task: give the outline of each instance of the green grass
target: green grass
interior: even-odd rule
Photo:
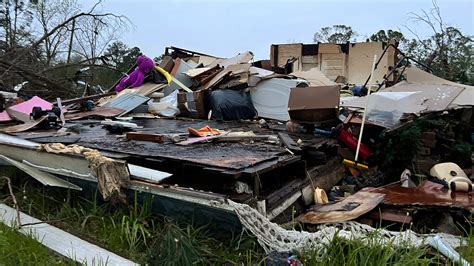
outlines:
[[[188,265],[195,264],[218,265],[226,264],[233,265],[246,265],[265,264],[267,257],[255,238],[245,233],[234,235],[228,232],[216,233],[212,226],[197,226],[192,223],[179,223],[173,219],[156,215],[152,211],[153,197],[146,198],[142,204],[138,204],[137,195],[130,206],[113,206],[108,203],[101,204],[97,201],[82,198],[82,194],[48,189],[36,185],[21,183],[15,191],[21,210],[94,243],[141,264],[158,265]],[[378,237],[376,233],[368,236],[369,245],[365,245],[362,240],[352,241],[336,238],[328,245],[326,255],[321,257],[321,253],[315,250],[295,251],[298,258],[306,265],[430,265],[435,264],[442,265],[451,263],[428,248],[395,247],[391,244],[382,245],[377,242]],[[17,257],[24,257],[14,265],[30,264],[32,258],[41,257],[46,261],[39,260],[34,264],[53,264],[59,260],[33,239],[28,238],[31,246],[24,245],[30,252],[17,252]],[[460,250],[463,257],[470,261],[474,261],[474,232],[471,226],[467,240],[468,247]],[[8,194],[4,189],[0,195],[0,199],[11,205]],[[0,243],[4,246],[7,240],[1,239]],[[13,253],[21,248],[11,248]]]
[[[76,265],[73,262],[54,254],[48,249],[37,241],[32,235],[24,235],[9,227],[0,222],[0,264],[3,265]]]
[[[368,236],[368,245],[361,240],[355,240],[349,241],[336,236],[326,247],[327,251],[326,255],[321,258],[317,252],[310,251],[308,252],[300,252],[299,256],[306,265],[326,265],[330,266],[335,265],[423,265],[430,265],[442,261],[440,257],[436,256],[431,258],[425,257],[429,248],[394,247],[392,244],[382,245],[378,243],[370,243],[377,239],[376,235]]]

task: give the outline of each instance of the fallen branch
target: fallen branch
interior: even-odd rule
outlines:
[[[106,17],[113,17],[121,19],[126,18],[123,16],[119,16],[112,13],[109,13],[97,14],[81,12],[71,17],[59,24],[47,33],[45,34],[39,39],[26,49],[24,50],[31,50],[36,48],[37,47],[50,36],[54,34],[55,32],[64,27],[71,22],[81,17],[92,17],[103,23],[105,23],[101,21],[101,18]],[[19,61],[26,53],[27,52],[23,52],[14,59],[13,58],[12,63],[15,63]]]
[[[76,64],[71,64],[57,65],[41,71],[40,73],[45,73],[60,69],[64,68],[75,67],[98,67],[107,69],[121,73],[122,73],[122,71],[118,69],[107,65],[93,64],[88,64],[74,63]]]
[[[19,72],[16,74],[20,75],[29,81],[38,84],[38,81],[44,83],[46,86],[54,88],[62,91],[67,93],[68,89],[56,82],[41,75],[36,73],[32,70],[30,70],[25,67],[18,65],[16,65],[11,62],[0,59],[0,67],[6,68],[7,70],[12,69],[16,70]]]
[[[16,220],[16,224],[18,229],[20,229],[22,225],[21,224],[20,216],[20,212],[18,204],[11,185],[11,180],[9,177],[3,176],[2,177],[3,179],[7,180],[7,183],[10,195],[12,198],[13,203],[16,210],[17,217]]]

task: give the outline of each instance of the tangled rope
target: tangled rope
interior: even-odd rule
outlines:
[[[105,201],[111,199],[115,201],[124,202],[126,197],[121,190],[121,187],[129,180],[130,174],[126,163],[112,159],[102,155],[98,150],[88,148],[77,145],[66,145],[59,143],[49,143],[40,145],[39,150],[45,151],[50,153],[63,154],[61,153],[70,154],[77,154],[83,156],[88,162],[93,174],[98,178],[99,190]]]
[[[453,235],[441,233],[435,234],[418,234],[411,230],[407,230],[402,232],[395,232],[382,229],[377,229],[367,225],[354,222],[348,222],[336,225],[321,225],[317,227],[318,231],[314,232],[287,230],[270,221],[256,210],[245,204],[238,203],[228,200],[229,205],[233,207],[239,219],[243,226],[257,237],[258,241],[267,253],[274,251],[279,252],[292,252],[298,250],[310,249],[318,251],[321,259],[324,256],[326,248],[335,236],[349,240],[361,240],[365,243],[380,244],[382,245],[390,243],[396,246],[406,246],[419,247],[424,245],[428,245],[432,246],[448,257],[465,265],[470,265],[466,261],[462,259],[454,249],[460,246],[461,242],[460,238]],[[374,243],[374,238],[368,238],[369,234],[377,234],[376,243]]]

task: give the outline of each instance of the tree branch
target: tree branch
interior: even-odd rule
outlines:
[[[46,85],[53,88],[60,90],[64,92],[68,92],[69,90],[60,84],[45,77],[39,74],[38,74],[32,70],[30,70],[25,67],[13,64],[13,63],[0,59],[0,66],[2,66],[7,69],[6,72],[7,70],[14,69],[20,72],[17,73],[22,76],[26,79],[35,83],[38,83],[38,81],[42,82]]]

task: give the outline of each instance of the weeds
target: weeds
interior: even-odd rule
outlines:
[[[42,245],[31,235],[25,236],[0,222],[0,261],[2,265],[76,265],[73,262],[61,257],[55,255]]]
[[[305,265],[326,265],[330,266],[335,265],[419,265],[432,265],[437,259],[424,257],[428,249],[422,248],[416,248],[408,246],[396,247],[391,243],[385,244],[381,244],[376,233],[363,240],[347,240],[336,236],[329,244],[325,246],[326,254],[321,257],[319,252],[313,251],[305,252],[301,252],[299,256]]]
[[[255,238],[244,232],[234,235],[225,231],[216,238],[215,229],[210,226],[197,226],[192,223],[182,224],[168,218],[158,216],[152,212],[154,199],[150,196],[140,200],[136,192],[131,205],[119,207],[100,202],[97,196],[87,200],[71,190],[67,192],[40,187],[35,187],[33,183],[26,185],[22,182],[15,191],[21,210],[81,237],[86,240],[97,244],[113,252],[142,264],[157,265],[189,265],[193,264],[220,265],[224,264],[239,265],[265,264],[266,260],[265,254]],[[336,237],[326,247],[327,252],[322,258],[318,250],[300,251],[297,255],[305,265],[383,265],[387,264],[398,265],[419,265],[440,264],[440,258],[436,255],[427,257],[427,248],[396,247],[390,244],[383,245],[379,243],[376,232],[363,240],[349,241]],[[9,252],[23,258],[15,258],[14,264],[68,264],[49,253],[41,250],[41,245],[32,239],[27,239],[32,243],[17,247],[10,241],[17,242],[15,236],[10,240],[5,240],[3,236],[5,230],[0,225],[0,262],[9,261]],[[468,248],[460,250],[461,255],[469,261],[474,259],[474,230],[471,226],[468,240]],[[11,204],[8,194],[2,190],[1,198]],[[38,263],[27,263],[34,259],[38,259]],[[22,251],[23,246],[32,252]],[[42,260],[42,255],[50,258]],[[10,248],[2,248],[6,246],[13,246]]]

